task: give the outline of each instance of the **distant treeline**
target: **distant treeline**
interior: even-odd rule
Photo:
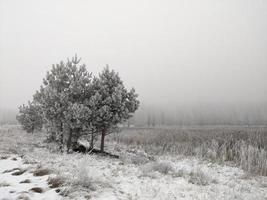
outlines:
[[[13,109],[15,110],[4,109],[0,109],[0,125],[9,124],[18,124],[18,121],[16,120],[17,110]]]
[[[174,107],[170,109],[164,109],[157,107],[149,107],[141,106],[140,108],[128,124],[138,126],[144,126],[148,127],[159,126],[168,126],[179,125],[183,126],[192,125],[267,125],[267,104],[256,105],[222,106],[211,105],[201,106]]]
[[[255,106],[241,106],[237,107],[231,106],[218,107],[212,106],[192,107],[188,107],[168,109],[164,109],[157,107],[141,106],[140,108],[131,120],[123,125],[127,126],[148,127],[158,126],[187,125],[267,125],[267,104],[262,104]],[[17,112],[16,110],[0,110],[0,124],[17,124],[16,116]]]

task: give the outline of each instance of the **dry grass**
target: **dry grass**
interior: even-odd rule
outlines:
[[[170,173],[174,171],[173,166],[172,167],[171,163],[167,162],[154,162],[153,166],[153,170],[156,171],[160,172],[162,174],[166,174]]]
[[[189,175],[189,179],[188,182],[193,184],[205,186],[210,184],[212,181],[212,179],[205,173],[204,172],[204,171],[200,169],[202,168],[197,168],[193,170],[192,170]]]
[[[267,127],[223,127],[201,127],[169,128],[154,128],[150,129],[146,128],[140,129],[126,129],[118,134],[112,134],[107,137],[107,140],[115,141],[119,145],[123,144],[127,146],[127,150],[133,147],[133,149],[142,149],[149,155],[160,155],[165,154],[191,156],[195,156],[199,158],[221,163],[231,162],[248,172],[252,174],[267,175]],[[35,145],[45,140],[45,134],[36,133],[35,135],[28,135],[17,127],[12,128],[1,128],[0,131],[2,139],[0,141],[2,155],[8,154],[15,152],[21,155],[26,154],[30,148],[44,148],[44,145]],[[130,158],[131,162],[138,165],[147,163],[147,156],[137,155]],[[23,160],[27,163],[36,163],[36,161],[28,158],[24,155]]]
[[[165,175],[168,174],[174,173],[175,170],[174,169],[171,163],[167,162],[159,162],[155,161],[157,162],[152,162],[148,163],[141,168],[142,170],[142,176],[147,176],[152,178],[156,176],[155,175],[154,172],[158,172]]]
[[[137,147],[141,147],[150,154],[162,155],[163,154],[181,155],[190,156],[196,156],[200,158],[222,163],[227,162],[231,162],[239,166],[247,172],[267,176],[267,127],[254,127],[250,128],[246,127],[188,127],[186,128],[165,128],[143,129],[124,129],[121,133],[109,136],[109,140],[114,141],[119,144],[124,144],[129,147],[133,146]]]
[[[127,155],[130,157],[128,158],[132,164],[138,165],[142,165],[150,161],[149,160],[147,157],[139,155]]]
[[[66,180],[61,176],[58,175],[54,177],[49,177],[47,181],[50,188],[57,188],[63,186]]]
[[[95,180],[94,179],[91,175],[91,173],[87,167],[85,166],[87,165],[81,165],[77,170],[75,174],[75,176],[73,180],[72,181],[72,185],[89,189],[90,190],[96,190],[95,183],[94,185]]]
[[[37,170],[33,171],[33,175],[36,176],[43,176],[48,175],[52,172],[51,171],[50,169],[45,169],[39,168],[41,169],[35,169]]]

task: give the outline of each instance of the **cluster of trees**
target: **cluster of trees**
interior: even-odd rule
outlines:
[[[18,120],[26,131],[31,132],[36,129],[40,129],[42,125],[46,128],[50,141],[54,141],[58,143],[61,148],[67,147],[68,151],[77,147],[78,141],[81,137],[86,137],[90,142],[90,149],[94,147],[95,140],[100,136],[101,138],[101,144],[100,148],[103,153],[104,147],[105,136],[117,130],[119,124],[129,119],[139,106],[138,96],[133,88],[129,91],[125,88],[123,83],[118,74],[114,70],[110,70],[108,66],[97,76],[93,76],[87,70],[85,65],[79,64],[81,59],[76,56],[66,62],[61,61],[59,64],[53,65],[51,71],[47,72],[46,76],[43,80],[43,84],[33,97],[33,101],[26,106],[24,105],[19,108]]]
[[[232,104],[222,104],[220,105],[215,103],[203,104],[190,104],[186,105],[182,104],[172,105],[167,105],[163,107],[159,106],[141,106],[134,116],[134,117],[130,119],[131,124],[138,127],[147,127],[174,126],[195,126],[218,125],[238,125],[242,126],[259,125],[267,125],[267,102],[261,102],[263,103],[251,104],[239,103],[238,105]]]

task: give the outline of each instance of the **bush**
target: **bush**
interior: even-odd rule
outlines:
[[[136,165],[142,165],[148,162],[149,161],[148,158],[145,157],[140,155],[134,155],[130,156],[130,158],[131,163],[132,163]]]
[[[193,184],[205,186],[209,184],[210,184],[211,180],[211,178],[200,169],[202,168],[197,168],[193,170],[192,170],[190,174],[189,173],[189,178],[188,182]]]
[[[174,171],[174,169],[172,165],[170,164],[172,163],[166,162],[151,162],[153,163],[148,163],[148,164],[142,167],[143,176],[150,176],[150,178],[153,174],[153,172],[158,172],[165,175],[171,173],[175,172]]]
[[[39,168],[41,169],[36,169],[33,173],[34,176],[43,176],[47,175],[51,173],[51,170],[47,169]]]
[[[89,175],[89,171],[87,167],[85,165],[81,165],[76,172],[74,180],[73,179],[73,184],[77,186],[80,186],[91,190],[95,190],[96,189],[94,183],[92,182],[94,182],[93,178]]]
[[[91,161],[90,159],[90,161],[86,158],[84,158],[78,165],[76,169],[72,172],[73,174],[73,178],[69,180],[69,184],[71,185],[71,190],[75,190],[76,187],[80,187],[88,189],[93,191],[97,189],[98,185],[99,186],[105,187],[106,185],[104,181],[102,181],[102,174],[95,170],[93,171],[91,170],[87,167]]]
[[[50,188],[57,188],[63,186],[66,180],[61,176],[58,175],[54,177],[49,177],[47,181]]]

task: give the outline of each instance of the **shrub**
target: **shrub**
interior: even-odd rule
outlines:
[[[174,171],[173,166],[172,167],[171,163],[167,162],[155,162],[153,166],[153,170],[156,171],[157,171],[163,174],[167,174]]]
[[[189,178],[188,182],[193,184],[205,186],[209,184],[211,182],[211,178],[200,169],[202,168],[197,168],[193,170],[192,170],[190,174],[189,173]]]
[[[186,177],[187,173],[184,169],[180,169],[173,174],[175,178],[176,177]]]
[[[134,155],[130,156],[130,158],[131,163],[132,163],[136,165],[141,165],[147,163],[149,161],[148,158],[145,157],[140,155]]]
[[[40,130],[42,129],[43,121],[42,117],[40,113],[40,107],[38,106],[33,102],[30,102],[29,100],[28,105],[23,105],[19,107],[19,113],[16,117],[16,118],[20,124],[21,124],[23,129],[27,131],[29,133],[33,133],[35,129],[36,130]]]
[[[33,173],[34,176],[43,176],[47,175],[51,173],[51,170],[47,169],[45,169],[39,168],[41,169],[36,169]]]
[[[63,186],[63,185],[65,182],[65,178],[64,178],[61,176],[58,175],[54,177],[49,177],[47,181],[50,188],[57,188]]]
[[[263,149],[256,148],[250,145],[246,145],[245,143],[242,143],[240,150],[241,151],[240,162],[241,168],[251,173],[256,173],[258,174],[267,176],[267,152]]]
[[[87,166],[88,163],[86,159],[84,159],[78,166],[74,172],[73,171],[74,175],[72,180],[70,180],[70,183],[72,186],[81,187],[92,190],[96,190],[96,185],[94,184],[98,181],[91,175],[91,170],[90,172]]]
[[[172,165],[170,164],[172,163],[166,162],[152,162],[147,164],[142,167],[143,176],[148,176],[152,177],[153,173],[154,172],[158,172],[165,175],[171,173],[175,172],[174,171],[174,169]]]

